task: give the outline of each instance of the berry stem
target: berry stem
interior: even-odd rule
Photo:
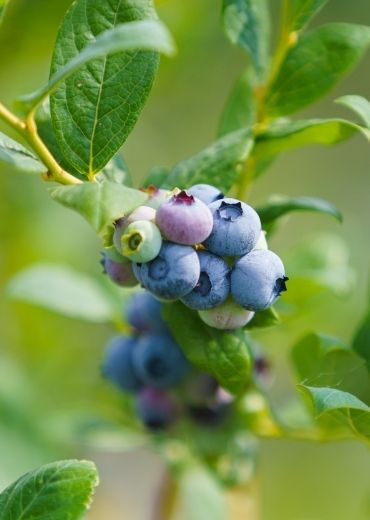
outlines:
[[[54,181],[65,185],[80,184],[83,182],[67,172],[60,166],[38,134],[37,127],[34,117],[34,111],[30,112],[25,121],[20,119],[15,115],[0,102],[0,118],[7,124],[15,130],[24,138],[45,165],[48,170],[42,176],[43,180],[50,181]]]

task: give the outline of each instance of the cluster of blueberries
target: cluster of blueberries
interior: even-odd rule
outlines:
[[[271,306],[286,288],[286,277],[283,263],[277,255],[268,249],[259,216],[252,207],[239,200],[225,197],[216,187],[205,184],[197,184],[185,191],[176,189],[172,192],[152,188],[147,203],[115,222],[113,246],[105,250],[103,262],[106,273],[117,283],[124,286],[139,284],[160,300],[167,301],[180,299],[183,304],[199,312],[201,319],[210,326],[220,329],[233,329],[244,326],[252,319],[254,312],[264,310]]]
[[[219,424],[227,415],[232,403],[232,397],[219,386],[214,378],[207,374],[200,373],[191,368],[180,348],[171,335],[161,315],[162,304],[147,291],[139,291],[129,300],[125,313],[125,318],[132,328],[132,334],[114,336],[107,345],[102,366],[102,374],[122,391],[135,395],[135,403],[137,415],[147,428],[153,431],[169,428],[180,417],[186,415],[198,424],[213,426]]]

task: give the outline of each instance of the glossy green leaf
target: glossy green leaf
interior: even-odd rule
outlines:
[[[282,195],[274,195],[269,199],[267,203],[262,206],[255,208],[260,217],[262,224],[262,228],[266,231],[281,217],[295,211],[310,211],[317,212],[329,215],[342,222],[342,216],[338,209],[332,204],[324,199],[309,197],[290,197]]]
[[[11,168],[21,172],[35,174],[45,173],[47,169],[37,157],[33,153],[17,142],[0,132],[0,162],[3,162],[11,166]]]
[[[282,64],[280,69],[267,94],[265,107],[267,116],[272,118],[289,114],[306,107],[326,94],[356,65],[370,44],[370,27],[352,24],[336,23],[321,26],[300,37],[297,44],[289,50]]]
[[[116,220],[145,202],[147,195],[141,191],[126,187],[120,184],[108,181],[101,183],[96,182],[83,184],[72,186],[65,186],[54,189],[51,193],[52,198],[61,204],[79,213],[91,224],[95,231],[102,235],[106,232],[107,228]]]
[[[16,274],[8,283],[7,292],[11,298],[22,301],[51,310],[68,317],[96,323],[112,322],[117,316],[117,302],[113,295],[94,279],[65,266],[56,264],[36,264]]]
[[[53,123],[59,144],[64,154],[75,168],[83,174],[92,174],[102,169],[108,161],[119,149],[136,123],[148,96],[157,70],[159,57],[156,52],[132,50],[94,59],[65,81],[51,96],[51,110]],[[163,26],[149,20],[156,17],[151,0],[78,0],[73,3],[64,20],[58,35],[51,67],[52,77],[62,71],[72,59],[79,60],[79,55],[101,38],[107,38],[104,46],[110,46],[110,35],[115,35],[117,49],[123,45],[122,34],[126,33],[125,42],[132,49],[160,46],[164,32]],[[108,30],[117,32],[112,32],[100,35]],[[122,25],[127,22],[137,22],[132,24]]]
[[[370,128],[370,102],[365,98],[361,96],[355,95],[346,95],[348,96],[343,96],[337,99],[335,102],[346,107],[352,110],[360,117],[362,121],[369,130]]]
[[[105,57],[121,52],[143,50],[151,50],[165,53],[169,55],[174,53],[174,46],[170,35],[164,25],[157,21],[150,20],[125,23],[117,26],[104,32],[96,37],[95,41],[86,47],[56,72],[50,79],[48,84],[33,93],[23,96],[18,99],[18,105],[23,107],[29,110],[55,91],[58,87],[86,64],[101,57]]]
[[[227,515],[226,502],[222,488],[213,475],[207,469],[200,466],[193,465],[184,469],[182,473],[178,484],[179,488],[178,502],[181,518],[188,520],[204,520],[207,518],[214,520],[227,520]]]
[[[300,389],[304,394],[310,398],[316,419],[327,418],[334,420],[339,425],[343,426],[347,431],[347,435],[363,438],[368,441],[370,440],[370,407],[353,395],[349,393],[333,388],[320,388],[304,385],[300,385]]]
[[[24,475],[4,490],[0,495],[0,520],[78,520],[82,518],[90,506],[95,488],[98,484],[98,476],[97,471],[93,463],[88,461],[66,460],[45,465]]]
[[[364,358],[367,364],[369,371],[370,369],[370,313],[365,318],[356,332],[355,336],[353,340],[353,348],[358,354]]]
[[[262,76],[266,69],[268,62],[269,28],[268,2],[265,0],[223,0],[222,15],[223,28],[231,43],[237,45],[247,52],[251,57],[255,69],[259,76]]]
[[[304,302],[308,297],[323,291],[331,291],[340,296],[348,295],[354,283],[354,273],[350,265],[348,247],[344,240],[339,236],[327,233],[318,233],[307,237],[288,252],[284,260],[286,271],[290,279],[289,286],[289,290],[284,296],[285,301],[297,301]]]
[[[247,69],[238,79],[233,87],[222,114],[219,127],[219,135],[221,136],[239,129],[250,127],[255,123],[256,115],[256,110],[254,92],[254,77],[251,69]]]
[[[334,387],[345,392],[349,392],[358,398],[370,403],[370,377],[364,359],[338,339],[328,336],[311,333],[299,340],[292,350],[292,360],[300,383],[314,387]]]
[[[356,124],[343,119],[315,119],[311,120],[280,120],[272,123],[269,129],[257,136],[253,154],[258,174],[262,173],[264,170],[276,156],[283,152],[310,145],[318,144],[326,146],[334,145],[350,138],[357,132],[364,134],[366,138],[370,139],[370,134],[367,129]]]
[[[305,26],[324,6],[329,0],[290,0],[289,5],[289,17],[288,26],[290,31],[298,31],[302,30]]]
[[[169,188],[177,187],[181,188],[188,187],[194,184],[201,183],[208,183],[216,186],[223,191],[227,192],[238,178],[241,173],[243,164],[247,158],[253,146],[253,142],[250,129],[241,129],[226,135],[222,137],[202,151],[186,160],[179,163],[175,166],[166,181],[165,186]]]
[[[164,316],[173,334],[189,361],[202,370],[213,374],[223,387],[233,394],[237,394],[243,391],[249,380],[251,364],[250,357],[244,333],[240,331],[220,331],[207,326],[201,321],[197,313],[187,308],[182,303],[172,303],[164,306]]]
[[[274,307],[269,307],[268,309],[261,311],[256,312],[253,317],[251,321],[246,325],[245,329],[264,328],[278,324],[281,321],[278,314]]]

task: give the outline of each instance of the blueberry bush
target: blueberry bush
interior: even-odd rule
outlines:
[[[280,438],[325,441],[353,438],[370,443],[370,323],[367,315],[350,344],[315,330],[293,345],[290,363],[297,382],[296,410],[290,414],[276,406],[269,391],[270,361],[255,332],[288,321],[301,310],[296,301],[347,283],[348,274],[344,265],[337,278],[330,259],[330,243],[317,243],[288,264],[269,248],[270,239],[292,212],[317,212],[342,221],[341,212],[331,203],[318,197],[273,195],[263,204],[253,207],[248,203],[251,188],[282,153],[309,145],[334,145],[359,134],[370,140],[370,102],[361,96],[347,95],[335,100],[357,116],[357,121],[337,117],[301,119],[291,117],[329,93],[361,59],[370,44],[370,27],[358,24],[338,23],[307,27],[328,0],[283,0],[279,3],[280,23],[276,38],[271,36],[271,7],[268,0],[220,0],[220,32],[245,55],[245,64],[222,110],[214,143],[170,168],[154,165],[140,185],[134,185],[121,149],[140,116],[158,71],[161,54],[176,60],[176,46],[170,31],[158,18],[152,0],[75,0],[67,11],[56,38],[48,82],[31,93],[16,97],[11,108],[0,102],[0,118],[11,134],[0,133],[0,159],[8,169],[30,174],[46,182],[52,199],[86,219],[101,240],[102,278],[95,279],[62,266],[34,265],[16,274],[8,283],[8,296],[90,322],[111,324],[112,336],[102,348],[101,375],[122,396],[116,422],[105,426],[119,433],[127,432],[163,455],[175,483],[159,504],[159,519],[171,518],[173,496],[186,497],[185,519],[230,519],[225,500],[226,490],[243,486],[254,478],[259,438]],[[24,518],[77,519],[87,513],[98,478],[93,463],[70,460],[49,464],[27,474],[0,493],[0,520]],[[0,23],[9,6],[6,0],[0,3]],[[86,443],[95,426],[85,427]]]

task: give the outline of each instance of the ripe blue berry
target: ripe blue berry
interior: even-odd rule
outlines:
[[[161,248],[162,242],[162,238],[159,230],[154,223],[147,221],[135,221],[128,225],[124,230],[121,237],[121,249],[122,255],[135,262],[147,262],[154,259],[158,254]]]
[[[236,302],[237,302],[246,309],[257,311],[263,310],[271,306],[286,288],[285,282],[288,278],[285,275],[285,271],[284,266],[281,260],[276,254],[269,250],[254,250],[237,261],[231,273],[231,292]]]
[[[161,388],[172,386],[178,383],[185,374],[188,368],[188,364],[180,348],[170,335],[165,333],[152,334],[142,335],[139,339],[133,354],[133,360],[134,368],[137,372],[142,380],[145,384]]]
[[[140,291],[133,295],[128,302],[125,313],[128,323],[140,332],[161,332],[167,330],[167,326],[161,315],[162,304],[147,291]]]
[[[187,191],[189,194],[199,199],[207,205],[217,200],[224,198],[223,193],[217,188],[211,185],[207,184],[196,184],[189,188]]]
[[[246,254],[253,249],[257,241],[261,231],[261,223],[258,215],[253,208],[243,202],[230,198],[225,198],[212,203],[208,206],[212,213],[213,217],[213,227],[212,232],[208,238],[204,241],[204,246],[210,251],[221,256],[241,256]]]
[[[123,391],[134,392],[143,386],[142,385],[141,381],[133,365],[133,353],[136,349],[137,341],[137,337],[114,336],[107,344],[102,366],[102,375],[107,378]]]
[[[212,230],[213,221],[211,213],[208,208],[203,202],[184,191],[172,196],[158,208],[156,216],[156,222],[163,235],[169,240],[179,244],[192,245],[203,242],[208,237]]]
[[[163,242],[162,247],[157,257],[150,262],[141,264],[139,275],[142,281],[142,285],[156,296],[166,299],[176,299],[184,296],[192,290],[196,285],[198,281],[200,273],[200,263],[196,252],[191,246],[180,245],[169,242]]]
[[[194,289],[188,294],[184,296],[181,300],[184,304],[193,309],[200,310],[210,309],[222,303],[228,297],[230,290],[230,268],[221,257],[205,251],[201,251],[197,253],[200,264],[200,274],[198,282]]]
[[[178,415],[178,407],[174,398],[162,390],[150,387],[146,387],[137,395],[136,406],[137,414],[147,428],[152,431],[155,431],[164,429],[174,422]]]
[[[104,251],[102,254],[102,258],[101,263],[103,267],[105,273],[110,277],[112,281],[121,286],[126,287],[132,287],[137,285],[137,280],[134,275],[131,262],[127,259],[123,257],[113,250],[108,251]]]
[[[199,311],[199,316],[205,323],[211,327],[222,330],[232,330],[244,326],[253,318],[254,312],[245,309],[230,299],[228,299],[222,304],[212,309],[203,311]]]

